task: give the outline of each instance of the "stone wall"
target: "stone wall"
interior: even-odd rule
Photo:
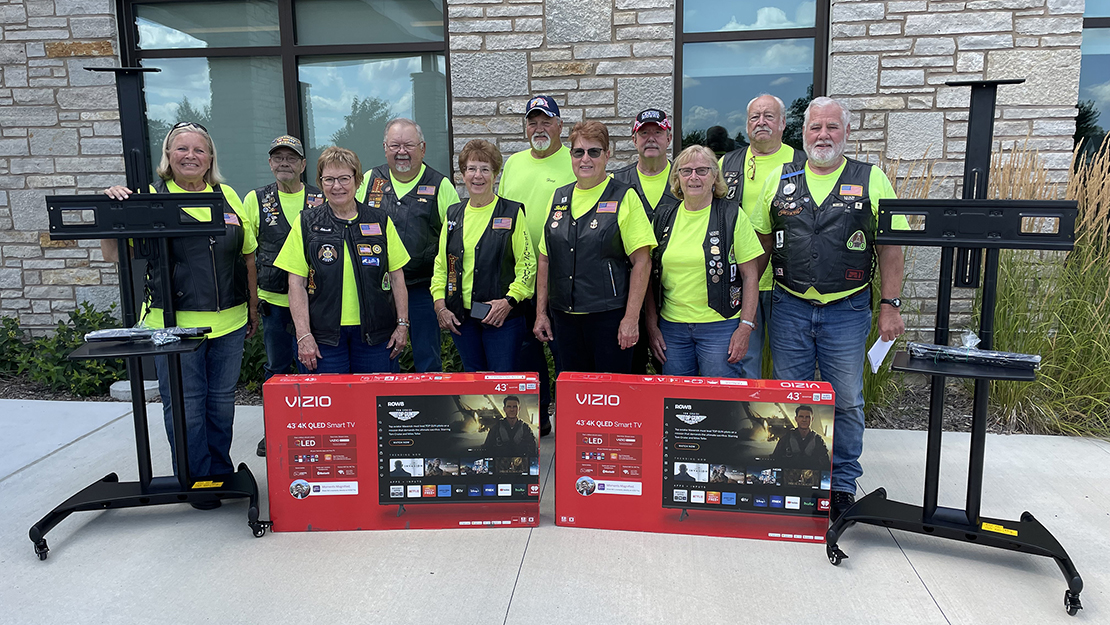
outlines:
[[[523,131],[523,115],[528,97],[533,94],[551,95],[559,104],[566,136],[575,122],[587,119],[606,123],[616,146],[611,168],[635,158],[635,150],[630,140],[632,118],[644,108],[657,107],[673,113],[673,80],[675,39],[674,0],[448,0],[451,107],[455,155],[470,139],[481,138],[494,142],[506,155],[528,148]]]
[[[115,264],[103,262],[98,241],[51,241],[48,236],[44,196],[51,194],[90,193],[124,181],[118,105],[113,74],[85,72],[87,66],[118,66],[116,24],[111,0],[28,0],[24,2],[0,1],[0,183],[0,315],[17,316],[23,327],[39,332],[65,319],[78,301],[90,301],[102,308],[119,299]]]
[[[1037,149],[1052,181],[1065,181],[1072,151],[1080,70],[1083,0],[972,0],[964,2],[921,0],[892,0],[885,2],[838,0],[832,4],[828,94],[846,102],[853,111],[851,144],[858,144],[861,155],[874,159],[901,160],[900,175],[922,171],[926,162],[933,162],[933,197],[952,197],[961,192],[970,87],[945,87],[948,80],[1026,78],[1025,84],[999,87],[994,130],[994,151],[1027,147]],[[920,311],[907,323],[930,340],[934,321],[939,249],[913,247],[907,255],[907,281],[903,292],[909,309]],[[953,326],[969,325],[973,290],[955,290]]]

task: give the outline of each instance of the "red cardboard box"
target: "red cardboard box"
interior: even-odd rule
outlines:
[[[537,526],[539,515],[539,432],[538,380],[534,374],[379,374],[345,375],[275,376],[264,384],[264,399],[270,512],[274,531],[381,529],[437,529],[457,527]],[[511,439],[493,433],[509,420],[512,397],[517,398],[516,416],[525,429],[513,423]]]
[[[557,402],[555,506],[557,524],[567,526],[815,542],[823,542],[828,523],[834,396],[829,383],[684,377],[565,373],[558,379]],[[808,437],[803,445],[791,445],[790,430],[794,430],[800,405],[812,408],[811,429],[821,441]]]

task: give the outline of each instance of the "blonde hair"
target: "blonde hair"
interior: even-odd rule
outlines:
[[[173,180],[173,174],[169,158],[170,149],[176,136],[186,133],[196,133],[205,139],[211,157],[210,166],[204,175],[205,182],[213,186],[220,184],[224,181],[218,169],[216,148],[210,135],[204,127],[194,122],[181,122],[173,127],[164,139],[161,159],[155,173],[163,180]]]
[[[317,167],[317,186],[323,189],[322,178],[323,170],[330,165],[348,167],[353,171],[355,189],[360,188],[364,177],[360,161],[356,153],[346,148],[332,146],[325,149],[318,158]]]
[[[728,192],[728,187],[724,181],[715,153],[707,147],[702,145],[692,145],[682,151],[672,164],[669,183],[674,196],[680,200],[684,199],[680,183],[680,178],[678,170],[699,155],[711,163],[711,169],[714,175],[713,196],[719,198],[726,196]]]

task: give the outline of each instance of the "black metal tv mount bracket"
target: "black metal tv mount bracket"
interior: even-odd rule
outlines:
[[[125,358],[130,379],[139,477],[138,482],[120,482],[117,474],[112,472],[65,500],[31,527],[28,535],[40,560],[46,560],[49,550],[44,536],[73,512],[172,504],[213,502],[226,498],[249,497],[248,524],[256,538],[262,536],[271,523],[259,520],[258,486],[248,466],[242,462],[234,473],[209,476],[190,475],[181,370],[181,354],[198,350],[207,339],[184,339],[167,345],[113,341],[84,344],[68,356],[72,359]],[[132,291],[133,269],[128,248],[133,240],[136,256],[170,258],[170,239],[180,236],[224,236],[226,201],[221,193],[157,194],[137,193],[122,201],[103,195],[46,196],[51,240],[116,239],[119,247],[120,282],[123,324],[129,328],[137,322],[136,301]],[[94,71],[112,71],[116,76],[128,188],[136,190],[148,188],[148,145],[142,95],[142,72],[159,71],[151,68],[85,68]],[[150,356],[167,357],[176,476],[153,477],[141,359]],[[212,221],[203,222],[185,218],[184,208],[208,208]],[[172,298],[166,298],[163,321],[166,328],[177,325]],[[158,264],[163,284],[172,284],[170,263],[162,262]]]
[[[835,566],[848,557],[837,545],[838,538],[853,524],[862,523],[1054,558],[1068,583],[1063,605],[1070,616],[1081,610],[1082,580],[1066,551],[1042,524],[1026,510],[1018,522],[980,516],[989,386],[991,380],[1034,381],[1036,372],[998,367],[912,358],[907,352],[897,352],[891,369],[931,376],[929,423],[923,503],[922,507],[888,500],[885,488],[879,488],[859,500],[832,523],[826,535],[827,558]],[[934,343],[948,345],[952,286],[978,288],[982,269],[982,303],[979,334],[981,349],[992,349],[1000,249],[1052,250],[1065,251],[1073,249],[1077,205],[1076,201],[986,200],[990,159],[997,85],[1022,83],[1018,80],[947,82],[949,86],[971,86],[971,97],[962,200],[880,200],[876,244],[941,247]],[[945,386],[947,376],[975,379],[974,403],[965,507],[961,509],[938,506]],[[911,230],[891,229],[892,216],[907,216]]]

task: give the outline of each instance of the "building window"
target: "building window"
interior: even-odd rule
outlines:
[[[1081,48],[1081,68],[1075,136],[1076,143],[1083,142],[1083,153],[1089,155],[1097,151],[1107,134],[1106,125],[1110,123],[1110,111],[1110,0],[1087,0],[1085,7]]]
[[[366,170],[385,161],[381,141],[387,119],[409,116],[422,126],[427,141],[427,164],[448,175],[452,171],[447,109],[446,57],[444,0],[254,0],[176,2],[160,1],[130,2],[121,2],[121,51],[124,64],[160,68],[162,72],[143,75],[153,166],[158,163],[165,134],[176,121],[196,121],[208,128],[217,145],[221,172],[239,193],[273,181],[266,159],[270,139],[287,132],[304,140],[308,160],[307,180],[315,179],[315,161],[324,148],[335,144],[356,151]]]
[[[828,47],[829,0],[784,0],[773,4],[763,0],[681,0],[677,9],[678,67],[682,79],[676,83],[676,103],[682,147],[694,144],[708,145],[720,153],[746,145],[746,105],[762,92],[781,97],[788,109],[787,128],[783,138],[786,143],[801,148],[801,114],[811,97],[824,94]]]

